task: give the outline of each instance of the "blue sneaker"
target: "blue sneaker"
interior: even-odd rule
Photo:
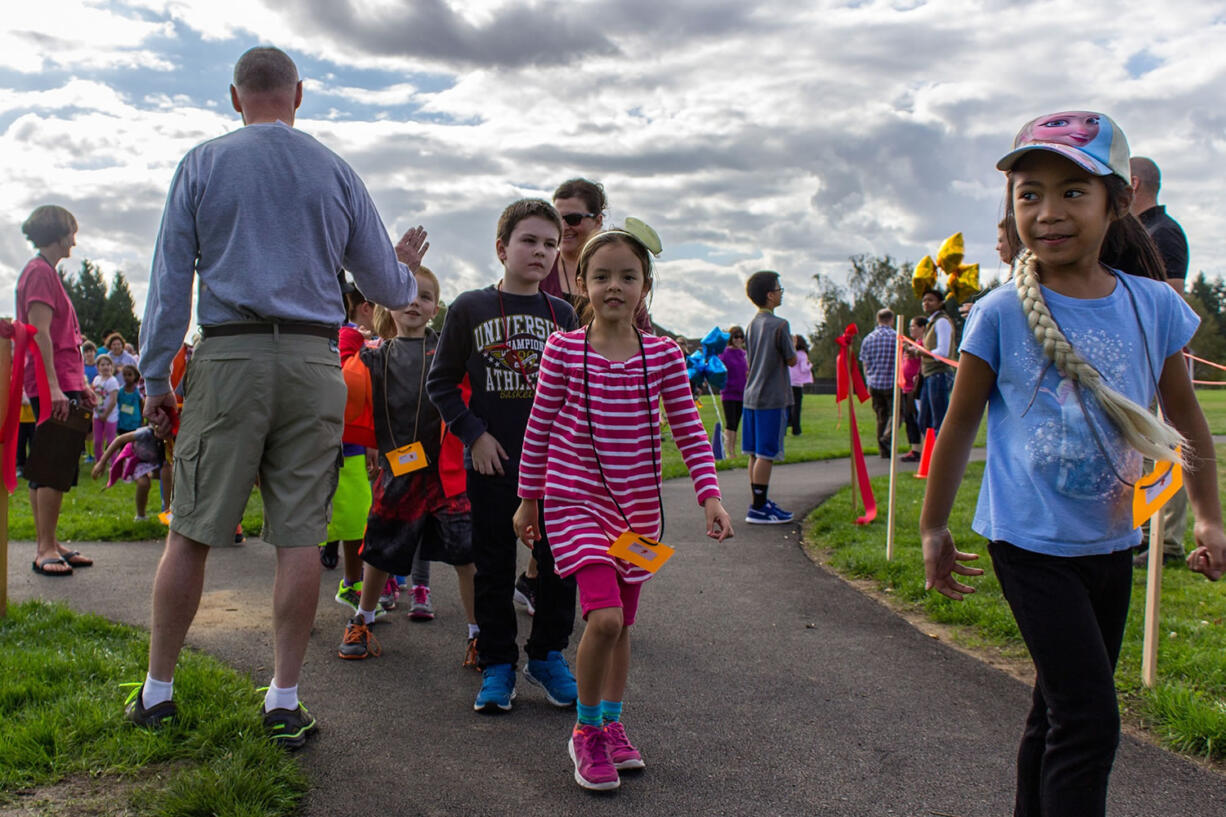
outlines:
[[[762,508],[749,508],[745,521],[751,524],[786,524],[793,521],[793,514],[780,508],[772,500],[768,500]]]
[[[515,674],[513,664],[497,664],[486,667],[483,671],[483,683],[474,703],[474,711],[492,713],[512,710],[512,701],[515,697]]]
[[[577,699],[577,683],[560,651],[550,651],[545,659],[530,659],[524,670],[525,679],[535,685],[543,688],[550,703],[558,707],[566,708],[574,706]]]

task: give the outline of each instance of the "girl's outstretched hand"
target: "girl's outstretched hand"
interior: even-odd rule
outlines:
[[[1221,527],[1207,525],[1202,529],[1198,524],[1194,529],[1194,535],[1198,546],[1187,558],[1187,564],[1190,570],[1201,573],[1212,581],[1218,581],[1226,571],[1226,536]]]
[[[960,563],[979,559],[977,554],[959,552],[955,547],[952,536],[946,526],[938,529],[921,531],[921,535],[926,577],[925,590],[934,590],[952,599],[960,601],[968,594],[975,593],[975,588],[961,583],[952,577],[954,573],[966,576],[982,575],[983,569],[969,567]]]
[[[534,499],[522,499],[519,507],[513,516],[513,527],[517,538],[530,548],[535,541],[540,538],[539,531],[539,502]]]
[[[707,536],[721,542],[734,536],[730,516],[720,501],[714,498],[710,498],[704,502],[704,509],[706,517],[707,531]]]
[[[99,478],[103,474],[106,463],[106,459],[104,457],[103,459],[99,459],[91,470],[91,478],[95,480]]]

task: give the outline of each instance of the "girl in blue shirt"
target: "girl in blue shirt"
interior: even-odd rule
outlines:
[[[1195,510],[1197,548],[1188,558],[1188,566],[1215,581],[1226,568],[1226,538],[1223,534],[1212,439],[1180,353],[1198,325],[1194,314],[1163,278],[1161,263],[1140,224],[1128,213],[1132,195],[1127,141],[1117,125],[1104,115],[1078,111],[1039,117],[1025,125],[997,167],[1007,174],[1006,224],[1013,224],[1024,248],[1013,264],[1013,279],[976,303],[964,330],[959,368],[943,430],[937,440],[921,520],[927,587],[959,601],[974,589],[958,579],[983,573],[965,564],[978,556],[957,550],[946,525],[985,406],[988,410],[987,464],[972,529],[988,538],[993,567],[1036,667],[1036,684],[1018,755],[1015,816],[1105,815],[1107,783],[1120,733],[1114,678],[1132,586],[1130,549],[1141,542],[1131,518],[1131,497],[1145,457],[1184,462],[1188,496]],[[1145,409],[1156,396],[1171,426],[1160,421]]]

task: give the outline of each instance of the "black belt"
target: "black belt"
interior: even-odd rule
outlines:
[[[202,338],[257,334],[270,334],[279,333],[317,336],[335,341],[338,337],[338,327],[303,322],[253,323],[233,323],[211,326],[202,326],[200,330]]]

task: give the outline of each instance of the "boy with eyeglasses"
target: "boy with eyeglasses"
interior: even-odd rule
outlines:
[[[460,294],[448,310],[427,380],[427,393],[450,430],[464,442],[468,494],[472,509],[472,548],[477,572],[474,580],[478,659],[484,678],[473,709],[491,714],[510,710],[515,691],[517,621],[513,598],[516,582],[516,543],[511,520],[518,507],[518,467],[545,340],[555,331],[576,329],[579,321],[568,302],[541,292],[541,283],[553,266],[563,229],[557,210],[541,199],[524,199],[507,206],[499,220],[495,248],[505,274],[496,285]],[[528,656],[524,679],[544,688],[548,701],[558,707],[572,707],[578,695],[574,677],[562,655],[574,624],[575,584],[556,575],[550,546],[542,537],[531,546],[539,567],[535,613],[525,651]],[[473,392],[467,406],[461,395],[461,383],[467,376]]]
[[[797,359],[789,322],[774,315],[774,311],[782,302],[783,290],[778,272],[760,270],[749,277],[746,287],[747,295],[759,310],[746,329],[747,378],[743,396],[742,449],[748,456],[752,503],[745,520],[751,524],[785,524],[792,521],[793,515],[768,499],[768,488],[774,461],[782,461],[789,409],[793,399],[789,369]]]

